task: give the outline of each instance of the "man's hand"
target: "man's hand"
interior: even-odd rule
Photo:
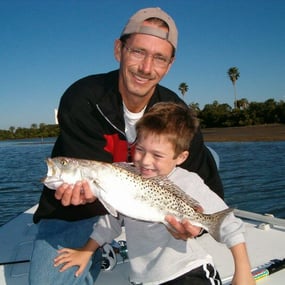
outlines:
[[[175,217],[170,215],[167,215],[165,218],[166,221],[170,224],[171,228],[167,228],[168,230],[172,235],[174,237],[177,239],[181,239],[186,241],[189,238],[193,238],[199,235],[201,231],[201,227],[198,227],[193,225],[186,219],[182,220],[181,222],[177,221]]]
[[[57,200],[61,200],[62,205],[65,206],[73,205],[75,206],[79,205],[83,205],[87,203],[91,203],[95,201],[97,199],[96,198],[93,194],[87,181],[80,181],[73,185],[71,184],[63,183],[61,186],[56,189],[55,193],[55,197]]]

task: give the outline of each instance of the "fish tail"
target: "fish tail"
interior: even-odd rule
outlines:
[[[208,232],[216,239],[218,239],[219,238],[220,226],[221,225],[223,221],[229,213],[233,212],[233,208],[227,208],[227,209],[208,215],[212,217],[212,219],[210,219],[208,224],[207,227]],[[212,223],[211,221],[212,220]]]

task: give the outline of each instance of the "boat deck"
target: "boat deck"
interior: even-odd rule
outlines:
[[[0,285],[28,285],[29,262],[33,246],[33,241],[38,227],[32,223],[32,215],[37,206],[35,206],[30,209],[1,227],[0,228]],[[246,236],[249,255],[253,269],[256,269],[274,259],[284,259],[285,251],[285,220],[268,217],[261,215],[252,218],[266,221],[266,223],[258,221],[245,221],[247,231]],[[199,238],[203,247],[213,256],[216,266],[220,273],[224,285],[229,285],[233,274],[233,261],[229,250],[224,245],[217,243],[210,235],[206,234]],[[123,261],[122,258],[118,255],[119,262],[111,271],[102,271],[96,281],[96,285],[104,285],[109,284],[124,285],[129,284],[128,279],[128,270],[129,266],[127,261]],[[285,278],[285,271],[284,269],[258,280],[257,285],[283,285]],[[275,225],[270,225],[269,222],[276,223]],[[117,239],[124,239],[124,235]]]

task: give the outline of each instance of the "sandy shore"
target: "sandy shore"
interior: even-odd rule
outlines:
[[[237,141],[285,141],[285,124],[273,124],[271,125],[264,125],[252,126],[240,127],[218,128],[213,128],[201,129],[204,136],[204,140],[207,142],[214,142]]]

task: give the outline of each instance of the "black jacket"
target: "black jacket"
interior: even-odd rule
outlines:
[[[60,128],[60,134],[56,142],[52,151],[52,157],[61,156],[81,158],[108,162],[127,161],[130,154],[124,130],[125,128],[123,114],[123,108],[121,96],[118,90],[118,70],[104,74],[92,75],[79,80],[72,85],[66,90],[61,99],[59,108],[58,117]],[[94,203],[78,206],[62,206],[61,202],[54,198],[54,191],[44,187],[39,203],[39,207],[34,215],[34,222],[36,223],[43,218],[56,218],[71,221],[92,217],[92,216],[105,214],[106,210],[97,199]],[[183,163],[182,167],[199,174],[210,188],[223,198],[223,188],[214,159],[204,144],[200,130],[195,136],[191,144],[189,158]],[[162,86],[158,85],[146,109],[158,102],[165,101],[183,102],[174,92]]]

